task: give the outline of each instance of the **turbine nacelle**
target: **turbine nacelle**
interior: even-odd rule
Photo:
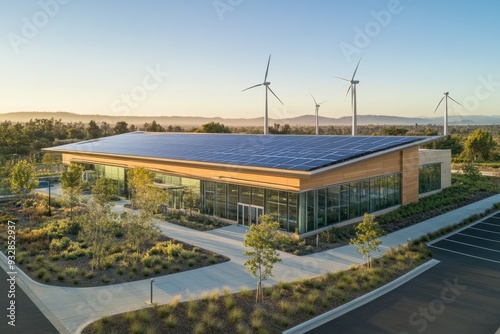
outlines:
[[[444,120],[443,132],[443,135],[447,136],[448,120],[448,99],[452,100],[454,102],[463,107],[463,105],[459,103],[459,102],[455,100],[450,96],[449,95],[449,91],[448,91],[444,93],[444,95],[439,102],[436,108],[435,109],[434,113],[436,113],[436,112],[443,101],[444,99],[445,103]]]
[[[351,84],[359,84],[360,81],[358,80],[355,80],[351,81]]]

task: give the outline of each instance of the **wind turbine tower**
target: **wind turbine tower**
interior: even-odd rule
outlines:
[[[352,115],[352,136],[356,136],[357,134],[357,103],[356,88],[358,83],[359,85],[359,80],[355,80],[355,76],[359,66],[361,59],[362,58],[360,58],[354,72],[352,77],[351,80],[345,79],[346,78],[336,77],[339,79],[350,82],[350,85],[345,96],[346,98],[350,90],[351,91],[351,95]]]
[[[464,106],[458,102],[451,97],[449,96],[449,92],[445,92],[443,97],[441,99],[436,108],[434,112],[435,114],[443,100],[445,100],[445,104],[444,121],[444,127],[443,134],[445,137],[448,133],[447,128],[448,130],[448,99],[450,99],[456,103],[461,106]]]
[[[309,92],[315,104],[315,108],[316,126],[316,135],[319,135],[319,109],[321,105],[322,104],[326,102],[326,100],[320,103],[317,103],[313,95]]]
[[[265,75],[264,82],[247,88],[241,91],[243,92],[250,89],[261,86],[265,86],[265,105],[264,126],[264,135],[267,135],[269,131],[268,122],[268,91],[269,91],[277,98],[279,102],[283,105],[283,103],[273,91],[270,87],[270,82],[267,81],[267,79],[268,73],[271,56],[270,54],[268,61]]]

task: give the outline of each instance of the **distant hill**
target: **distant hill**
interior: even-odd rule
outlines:
[[[0,122],[7,120],[18,122],[26,122],[31,119],[52,118],[66,122],[82,122],[87,123],[91,120],[98,122],[107,122],[113,124],[119,121],[125,121],[130,124],[142,125],[147,122],[155,121],[163,126],[168,125],[187,127],[196,127],[211,121],[223,123],[227,126],[262,126],[263,122],[263,117],[255,118],[222,118],[218,117],[212,118],[207,117],[163,116],[123,116],[97,115],[84,115],[67,112],[13,112],[11,113],[0,114]],[[376,115],[360,115],[358,118],[358,125],[398,125],[431,124],[442,124],[442,117],[425,118]],[[449,124],[462,125],[489,125],[500,124],[500,116],[495,116],[470,115],[466,116],[449,116]],[[280,119],[269,119],[269,124],[279,123],[280,124],[311,126],[315,125],[315,117],[312,115],[297,116],[299,117]],[[346,126],[351,125],[351,117],[332,118],[320,117],[320,122],[321,126],[339,125]]]

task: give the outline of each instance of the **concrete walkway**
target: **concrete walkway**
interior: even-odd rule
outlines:
[[[195,270],[155,278],[154,301],[160,304],[168,303],[174,296],[180,295],[182,300],[199,297],[205,292],[226,287],[236,293],[244,286],[255,288],[256,280],[247,273],[243,265],[245,259],[243,255],[245,249],[242,245],[246,228],[239,226],[231,226],[207,232],[200,232],[172,224],[159,223],[162,232],[171,237],[229,257],[231,261]],[[33,281],[24,273],[18,270],[17,282],[61,333],[79,333],[87,324],[105,316],[143,308],[148,306],[145,302],[149,300],[150,288],[150,279],[128,283],[92,288],[69,288],[44,285]],[[275,266],[273,279],[266,281],[267,285],[275,284],[278,280],[289,281],[317,276],[326,272],[344,270],[353,265],[363,263],[363,258],[355,250],[354,246],[345,246],[319,253],[300,257],[285,253],[281,253],[283,261]],[[474,213],[481,213],[500,201],[500,194],[390,234],[383,238],[382,253],[392,247],[396,247],[427,233],[458,222]],[[5,254],[0,254],[0,266],[7,271]],[[116,205],[116,211],[123,210],[124,200]]]

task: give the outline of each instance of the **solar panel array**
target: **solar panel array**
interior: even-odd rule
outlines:
[[[301,135],[251,135],[227,134],[161,133],[135,132],[60,146],[52,149],[63,152],[72,151],[168,159],[271,168],[302,171],[310,171],[374,153],[411,143],[416,143],[429,137],[371,136],[323,136]]]

